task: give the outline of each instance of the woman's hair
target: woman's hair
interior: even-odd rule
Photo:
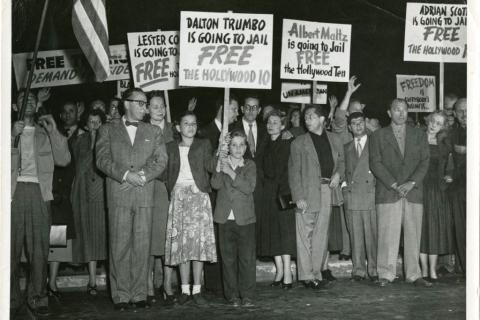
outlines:
[[[151,99],[156,97],[161,98],[165,101],[165,97],[163,92],[159,90],[154,90],[147,93],[147,100],[150,101]]]
[[[287,119],[286,128],[289,129],[293,127],[292,123],[291,122],[292,117],[295,112],[298,112],[300,120],[300,124],[301,126],[302,118],[302,113],[300,109],[298,108],[294,108],[290,107],[287,114]]]
[[[435,111],[431,113],[425,118],[427,129],[428,127],[429,122],[433,120],[434,117],[438,115],[438,116],[442,117],[444,121],[444,125],[443,126],[437,134],[436,136],[437,140],[437,142],[439,142],[447,138],[448,134],[447,129],[447,123],[448,119],[446,114],[442,111]]]
[[[91,116],[98,116],[100,119],[102,124],[105,124],[106,122],[106,116],[104,112],[102,110],[98,109],[93,109],[95,110],[90,110],[87,114],[87,119]]]
[[[281,124],[286,127],[287,121],[287,117],[285,113],[285,112],[282,111],[275,108],[266,115],[266,120],[267,122],[269,118],[273,116],[279,117],[281,121]]]

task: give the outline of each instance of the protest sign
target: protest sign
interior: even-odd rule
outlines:
[[[436,82],[434,76],[410,75],[396,75],[397,89],[397,98],[402,98],[406,100],[408,104],[408,112],[432,112],[436,110]]]
[[[179,82],[181,86],[227,87],[236,88],[271,89],[272,67],[273,15],[269,14],[246,14],[226,13],[196,12],[182,11],[180,25],[180,53]]]
[[[124,92],[131,87],[131,83],[130,79],[126,79],[122,80],[118,80],[117,83],[117,95],[115,95],[119,98],[122,98],[123,92]]]
[[[406,61],[447,62],[458,63],[466,63],[467,47],[467,5],[439,4],[415,3],[407,3],[405,30],[404,59]]]
[[[60,86],[77,84],[94,81],[94,75],[89,64],[81,50],[70,49],[68,50],[62,50],[40,51],[38,53],[35,69],[32,80],[32,88]],[[110,67],[111,75],[105,80],[108,81],[127,79],[131,76],[128,64],[127,50],[125,45],[112,45],[110,48]],[[13,61],[17,87],[20,88],[26,84],[28,71],[31,68],[33,52],[27,53],[19,53],[13,55]]]
[[[280,73],[281,79],[294,79],[299,80],[322,81],[348,82],[349,78],[351,34],[351,25],[343,24],[335,24],[283,19],[282,42]]]
[[[312,103],[312,83],[304,82],[282,82],[281,87],[281,102],[290,103],[300,103],[307,104]],[[315,104],[327,104],[327,85],[322,84],[316,86],[316,99]]]
[[[146,91],[157,90],[169,90],[178,88],[178,83],[179,31],[157,31],[153,32],[128,33],[128,41],[130,60],[134,85]]]

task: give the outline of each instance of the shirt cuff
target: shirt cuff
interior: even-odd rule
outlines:
[[[124,174],[122,180],[122,182],[125,182],[126,180],[126,178],[129,172],[129,170],[127,170]]]

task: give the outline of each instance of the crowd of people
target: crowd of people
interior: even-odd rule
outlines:
[[[196,99],[192,99],[185,111],[173,123],[167,122],[165,98],[160,91],[144,92],[138,88],[127,89],[121,99],[113,98],[108,104],[96,99],[88,105],[74,101],[65,101],[58,116],[46,111],[51,90],[42,89],[27,96],[23,90],[18,93],[17,108],[27,99],[24,118],[12,121],[11,290],[11,308],[18,309],[25,301],[20,289],[21,259],[23,250],[29,266],[26,305],[37,315],[48,315],[48,295],[61,299],[56,280],[60,263],[87,264],[89,276],[86,294],[97,296],[97,261],[108,261],[108,285],[115,309],[149,308],[153,299],[162,298],[166,304],[208,304],[204,294],[206,289],[223,294],[230,305],[249,307],[255,305],[256,262],[258,257],[270,257],[275,263],[276,273],[271,285],[288,291],[293,286],[292,259],[296,260],[297,278],[306,288],[329,289],[336,279],[328,268],[329,252],[337,251],[342,259],[353,261],[352,281],[373,281],[380,286],[389,286],[397,277],[397,257],[402,246],[405,282],[430,288],[444,270],[466,272],[466,99],[450,94],[446,96],[443,108],[428,115],[424,125],[410,121],[407,101],[394,98],[385,109],[392,122],[381,129],[378,119],[368,118],[366,105],[354,95],[360,86],[352,76],[341,103],[332,95],[328,105],[289,106],[263,105],[258,95],[248,92],[241,99],[232,94],[227,106],[221,98],[216,103],[216,117],[209,123],[200,127],[195,113]],[[53,231],[66,232],[64,245],[51,245]],[[163,270],[162,287],[156,288],[154,270]],[[228,124],[222,121],[224,108],[228,109]],[[179,274],[177,289],[172,282],[177,270]]]

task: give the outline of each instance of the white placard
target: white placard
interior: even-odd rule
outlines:
[[[178,88],[179,31],[156,31],[152,32],[128,33],[128,42],[133,81],[135,86],[145,91],[158,90],[169,90]]]
[[[246,14],[226,13],[196,12],[182,11],[180,26],[180,55],[179,82],[181,86],[226,87],[234,88],[271,89],[272,70],[273,14]]]
[[[436,110],[436,81],[434,76],[412,75],[396,75],[397,89],[397,98],[402,98],[406,100],[408,104],[408,112],[432,112]]]
[[[282,82],[281,87],[281,102],[290,103],[301,103],[308,104],[312,103],[312,89],[313,83],[303,82],[298,83],[292,82]],[[316,89],[316,104],[327,104],[327,85],[323,84],[317,84]]]
[[[283,19],[282,44],[280,75],[281,79],[294,79],[299,80],[322,81],[349,82],[351,32],[351,25],[314,22],[297,20]]]
[[[467,5],[439,4],[415,3],[407,3],[405,31],[404,58],[405,61],[446,62],[459,63],[466,63],[467,47]]]

